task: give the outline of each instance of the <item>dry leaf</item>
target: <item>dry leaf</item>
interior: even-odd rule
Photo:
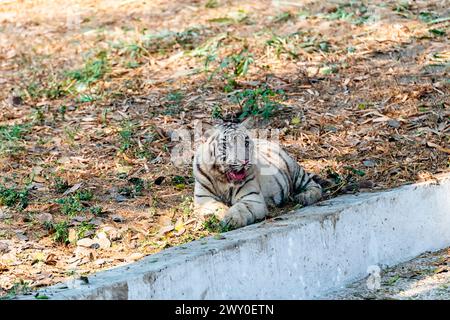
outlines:
[[[66,196],[75,192],[80,189],[83,185],[83,183],[79,183],[77,184],[76,184],[69,189],[64,192],[63,195],[64,196]]]
[[[439,145],[429,141],[427,141],[427,146],[434,148],[440,151],[445,153],[450,154],[450,150],[449,148],[445,148],[440,146]]]

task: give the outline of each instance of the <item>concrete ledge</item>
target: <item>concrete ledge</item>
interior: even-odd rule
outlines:
[[[346,285],[367,275],[367,267],[373,265],[393,265],[410,259],[428,250],[436,250],[450,245],[450,174],[439,177],[438,181],[405,186],[391,191],[361,194],[356,196],[344,196],[267,221],[223,234],[226,238],[220,240],[212,238],[195,241],[181,247],[171,248],[147,257],[136,263],[102,272],[89,277],[89,283],[76,289],[59,289],[57,285],[40,291],[53,299],[311,299]]]

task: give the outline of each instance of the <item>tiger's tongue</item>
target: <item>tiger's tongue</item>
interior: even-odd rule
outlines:
[[[227,175],[230,180],[239,181],[244,180],[246,176],[246,174],[245,170],[242,170],[238,172],[234,171],[227,173]]]

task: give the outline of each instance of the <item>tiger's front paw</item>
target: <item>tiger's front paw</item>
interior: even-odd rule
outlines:
[[[306,194],[303,193],[295,195],[294,200],[295,198],[295,202],[296,202],[302,206],[308,205],[308,198],[304,195]]]
[[[303,206],[307,206],[316,203],[321,198],[322,194],[320,189],[315,189],[295,195],[294,199],[297,203],[302,205]]]
[[[241,209],[239,205],[234,205],[236,206],[231,207],[225,215],[221,220],[222,225],[226,227],[230,227],[234,229],[237,228],[243,227],[247,225],[252,223],[254,221],[251,221],[251,216],[249,216],[248,212],[247,212]]]
[[[195,211],[205,220],[212,216],[216,216],[220,221],[227,213],[229,208],[225,205],[223,203],[217,202],[209,202],[207,203],[206,203],[201,206],[197,206],[195,207]]]

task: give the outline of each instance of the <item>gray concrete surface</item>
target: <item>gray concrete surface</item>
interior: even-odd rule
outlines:
[[[39,291],[51,299],[303,299],[318,298],[333,290],[337,290],[367,276],[368,269],[375,265],[391,266],[411,259],[425,252],[441,249],[450,245],[450,174],[439,177],[438,181],[405,186],[391,191],[344,196],[270,220],[223,234],[223,239],[208,238],[177,247],[168,249],[132,264],[101,272],[89,277],[89,284],[74,283],[50,287]]]
[[[450,300],[450,247],[436,252],[427,252],[412,260],[400,264],[393,267],[381,268],[379,275],[374,274],[349,285],[344,289],[333,292],[322,297],[322,299],[345,300]],[[378,284],[377,288],[371,285],[375,280]],[[373,279],[376,275],[377,279]]]

